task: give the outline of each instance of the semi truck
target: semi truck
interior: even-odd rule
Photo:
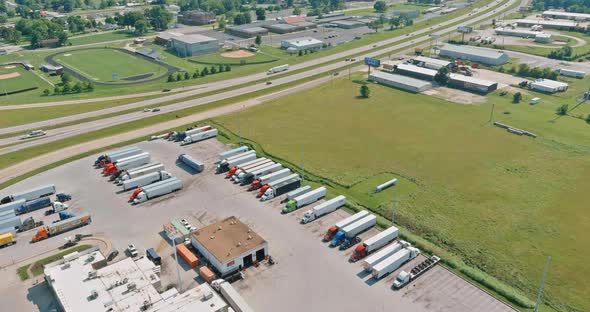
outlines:
[[[9,229],[13,230],[18,228],[22,226],[22,222],[19,216],[14,216],[0,221],[0,229]]]
[[[305,212],[302,218],[301,223],[305,224],[310,222],[324,215],[332,212],[344,205],[346,202],[346,197],[342,195],[341,195],[315,206],[311,209]]]
[[[16,208],[15,211],[16,215],[24,214],[30,212],[43,208],[50,206],[51,206],[51,199],[48,197],[42,197],[44,198],[39,198],[34,200],[28,201],[27,201],[21,206]]]
[[[350,262],[355,262],[365,257],[369,254],[382,247],[386,245],[398,237],[399,231],[397,227],[391,226],[389,228],[366,240],[361,244],[358,245],[353,252],[350,258]]]
[[[324,241],[330,241],[338,231],[346,226],[351,224],[369,215],[369,212],[365,210],[362,210],[353,215],[350,216],[336,223],[334,226],[330,227],[324,236]]]
[[[267,184],[287,176],[291,174],[291,170],[287,168],[285,168],[280,170],[261,177],[253,181],[248,188],[248,191],[250,191],[258,189]]]
[[[31,243],[37,242],[42,240],[62,233],[70,230],[90,224],[92,220],[90,214],[86,213],[81,215],[64,220],[41,227],[32,238]]]
[[[159,163],[150,163],[145,165],[135,168],[127,170],[121,173],[117,179],[117,181],[119,184],[124,181],[139,177],[140,176],[155,172],[161,171],[165,169],[163,164]]]
[[[379,279],[389,274],[397,269],[402,265],[411,260],[417,257],[420,253],[419,249],[412,247],[407,247],[397,252],[380,262],[375,265],[372,270],[372,274],[374,279]]]
[[[285,207],[282,210],[283,213],[289,213],[298,209],[304,206],[312,203],[326,196],[327,189],[323,186],[298,196],[289,201]]]
[[[150,163],[150,154],[146,152],[139,154],[135,155],[121,159],[116,162],[107,164],[103,169],[103,174],[106,175],[120,175],[120,173],[126,170],[133,169],[144,165]]]
[[[58,217],[59,215],[59,219],[58,221],[54,221],[54,223],[57,222],[61,221],[75,217],[75,215],[71,213],[64,211],[60,212],[59,211]]]
[[[243,172],[247,172],[248,170],[252,170],[257,167],[273,163],[272,160],[262,157],[239,165],[234,167],[230,168],[226,175],[226,178],[231,178],[229,179],[233,180],[234,176],[238,175]]]
[[[118,159],[134,155],[140,153],[141,153],[141,149],[135,146],[131,146],[133,147],[128,147],[108,152],[99,156],[95,162],[94,165],[100,167],[101,167],[105,164],[114,161],[113,159]]]
[[[289,69],[289,65],[288,64],[284,64],[284,65],[277,66],[272,68],[268,70],[267,74],[272,74],[288,70]]]
[[[202,132],[196,133],[189,135],[186,136],[182,141],[181,145],[186,145],[194,143],[211,138],[216,137],[218,133],[218,129],[213,129]]]
[[[408,242],[400,240],[401,241],[397,241],[375,253],[366,258],[363,262],[363,267],[367,272],[371,272],[374,266],[378,263],[382,261],[400,250],[412,246]]]
[[[15,211],[15,209],[23,205],[26,201],[25,199],[20,199],[4,204],[0,205],[0,213],[7,211]]]
[[[54,213],[56,213],[67,210],[70,207],[67,204],[59,202],[54,202],[52,203],[51,204],[51,209],[49,209],[45,211],[45,215],[50,215]]]
[[[286,203],[291,200],[306,193],[311,191],[312,189],[312,187],[308,185],[306,185],[290,192],[288,192],[286,197],[280,202],[282,203]]]
[[[355,242],[357,235],[366,230],[370,228],[376,224],[376,216],[371,214],[351,224],[346,226],[337,232],[334,236],[330,244],[331,247],[342,245],[347,242],[350,244],[350,242]]]
[[[63,203],[72,199],[71,195],[64,193],[57,193],[56,196],[56,201],[59,202]]]
[[[7,232],[7,233],[0,234],[0,248],[12,245],[16,243],[16,241],[14,238],[14,237],[11,232]]]
[[[291,179],[295,177],[299,178],[298,174],[291,173],[286,176],[280,178],[270,182],[262,186],[256,194],[256,198],[260,198],[265,195],[266,191],[270,189],[277,186],[284,181],[287,180]],[[297,189],[295,188],[296,189],[291,189],[293,190]],[[279,171],[274,172],[275,173]]]
[[[224,298],[229,304],[234,311],[239,312],[252,312],[254,311],[246,302],[241,296],[233,287],[231,284],[223,279],[218,279],[211,282],[211,286],[217,291],[221,293]]]
[[[242,185],[248,184],[252,182],[256,179],[260,177],[282,169],[282,164],[278,163],[273,163],[275,164],[270,164],[266,166],[260,167],[257,168],[257,169],[247,173],[245,173],[241,176],[238,176],[239,178],[238,182]]]
[[[30,230],[43,225],[45,223],[42,221],[35,221],[33,217],[29,217],[23,221],[21,225],[18,229],[18,232],[22,232]]]
[[[201,162],[196,160],[189,155],[187,154],[182,154],[178,157],[178,161],[185,164],[186,165],[198,172],[202,172],[205,168],[204,164]]]
[[[158,171],[160,172],[155,172],[132,179],[123,182],[123,191],[126,191],[151,184],[159,181],[163,181],[171,177],[170,173],[163,171]]]
[[[408,272],[402,270],[398,275],[394,281],[393,284],[394,289],[399,289],[406,285],[436,265],[440,260],[440,258],[434,255],[417,265]]]
[[[217,164],[216,169],[216,173],[220,173],[227,172],[231,168],[249,161],[256,159],[256,152],[251,150],[237,155],[226,158],[222,160]]]
[[[213,129],[211,126],[207,125],[205,126],[199,127],[184,131],[179,132],[175,134],[174,139],[177,141],[183,141],[186,137]]]
[[[301,183],[301,179],[298,174],[292,174],[282,178],[268,184],[269,186],[260,197],[260,201],[266,201],[296,189],[300,187]]]
[[[235,183],[239,183],[241,178],[243,178],[245,175],[258,170],[259,169],[274,165],[276,164],[276,163],[268,159],[264,161],[254,165],[245,166],[241,168],[238,165],[238,171],[237,169],[233,176],[229,179]]]
[[[46,185],[38,187],[25,191],[6,196],[0,200],[0,204],[5,204],[22,199],[28,201],[47,196],[54,194],[56,191],[54,183],[49,185]]]
[[[140,188],[134,192],[131,198],[134,204],[138,204],[154,198],[160,196],[171,193],[178,190],[182,189],[183,185],[182,181],[175,177],[170,177],[169,179],[151,184],[147,186]]]
[[[229,157],[231,157],[239,154],[245,152],[246,152],[250,149],[246,146],[241,146],[237,148],[236,148],[223,152],[219,153],[219,161],[220,161]]]

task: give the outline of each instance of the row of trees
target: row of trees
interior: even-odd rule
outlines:
[[[224,72],[228,72],[232,70],[229,64],[224,65],[220,64],[216,66],[212,64],[211,68],[205,67],[199,71],[197,68],[192,75],[186,71],[184,74],[178,73],[176,75],[172,74],[169,75],[167,81],[172,82],[193,79],[206,76],[210,74],[214,74]]]
[[[531,77],[537,79],[542,78],[547,79],[556,80],[559,75],[556,71],[548,67],[540,68],[542,67],[531,67],[525,63],[517,65],[519,67],[513,66],[508,70],[508,73],[517,75],[523,77]],[[503,67],[500,67],[499,71],[503,72],[505,71]]]
[[[545,10],[549,8],[553,8],[564,9],[569,12],[584,13],[590,13],[590,1],[586,0],[533,0],[532,4],[533,10],[541,11]]]
[[[548,55],[549,58],[561,60],[567,60],[571,58],[573,53],[573,49],[568,46],[566,46],[559,49],[560,50],[555,50],[551,51]]]
[[[15,30],[19,31],[24,36],[29,36],[32,49],[35,48],[41,47],[41,42],[46,39],[58,39],[58,45],[64,45],[67,41],[68,37],[62,24],[46,19],[32,19],[24,18],[17,21],[15,25]]]
[[[389,23],[391,30],[402,28],[413,25],[413,19],[405,14],[401,14],[400,16],[394,16],[388,20],[382,13],[378,19],[373,21],[369,23],[368,27],[376,32],[381,28],[383,28],[386,23]]]
[[[146,33],[150,27],[158,31],[162,31],[166,30],[173,17],[171,13],[166,10],[161,4],[160,6],[154,6],[148,9],[143,12],[137,11],[126,12],[125,14],[121,15],[117,13],[114,17],[105,19],[105,23],[112,23],[130,29],[132,28],[137,35],[140,35]]]
[[[54,87],[53,94],[57,95],[64,94],[72,94],[85,92],[89,92],[93,91],[95,87],[92,82],[86,82],[74,81],[71,75],[64,73],[61,77],[61,82]],[[43,90],[43,95],[47,96],[51,95],[51,91],[48,89]]]

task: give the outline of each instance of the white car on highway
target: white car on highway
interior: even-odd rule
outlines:
[[[35,130],[25,135],[20,138],[21,140],[33,138],[42,136],[46,135],[46,132],[42,130]]]

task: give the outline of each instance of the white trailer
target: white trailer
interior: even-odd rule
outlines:
[[[19,228],[22,224],[20,217],[16,216],[0,221],[0,229],[8,229],[12,230],[16,228]]]
[[[16,211],[14,210],[22,206],[27,201],[24,199],[20,199],[4,204],[0,205],[0,214],[1,212],[10,211]]]
[[[380,262],[375,265],[372,270],[372,274],[374,279],[379,279],[388,274],[394,271],[407,262],[413,259],[419,255],[420,251],[416,248],[412,247],[408,247],[401,250],[392,255]]]
[[[311,209],[305,212],[302,218],[301,223],[305,224],[310,222],[324,215],[332,212],[344,205],[346,202],[346,196],[340,195],[336,197],[325,202],[315,206]]]
[[[218,129],[214,129],[206,131],[197,133],[189,135],[182,141],[181,145],[186,145],[197,142],[207,139],[211,138],[216,137],[218,133]]]
[[[227,171],[231,168],[240,164],[256,159],[256,152],[252,150],[237,155],[226,158],[222,160],[217,164],[216,171],[218,173],[226,172]]]
[[[263,201],[269,200],[277,196],[279,196],[292,190],[297,189],[300,185],[301,179],[298,174],[291,174],[291,175],[284,177],[270,183],[264,192],[260,197],[260,200]]]
[[[372,227],[376,224],[376,216],[370,214],[357,221],[342,228],[337,232],[330,244],[332,246],[337,246],[344,243],[342,248],[346,248],[353,242],[350,240],[355,239],[355,237],[359,234],[368,229]]]
[[[111,155],[106,158],[107,162],[112,163],[116,162],[124,158],[126,158],[142,153],[142,150],[137,147],[136,147],[117,153]]]
[[[181,154],[178,158],[178,160],[198,172],[202,172],[205,168],[204,164],[201,162],[196,160],[189,155],[187,154]]]
[[[238,292],[234,289],[232,285],[223,279],[212,281],[211,285],[215,290],[219,291],[224,298],[229,304],[234,311],[239,312],[253,312],[254,310],[249,306]]]
[[[288,213],[296,210],[304,206],[312,203],[326,196],[327,191],[326,188],[323,186],[317,188],[314,190],[305,193],[292,199],[292,200],[288,201],[287,205],[282,209],[283,213]]]
[[[38,187],[25,191],[17,193],[4,197],[0,202],[0,204],[4,204],[23,199],[27,201],[32,200],[43,197],[48,196],[56,192],[54,183],[49,185],[46,185]]]
[[[112,151],[106,152],[106,153],[99,156],[95,162],[95,166],[103,162],[104,161],[110,162],[112,157],[116,157],[120,154],[127,154],[125,157],[133,155],[132,153],[140,153],[141,149],[135,146],[130,146],[132,147],[128,147]]]
[[[376,264],[380,262],[402,249],[411,246],[408,242],[400,240],[386,247],[374,254],[366,258],[363,262],[363,267],[366,271],[370,272]]]
[[[586,73],[582,71],[566,69],[562,68],[557,70],[560,74],[561,75],[569,77],[579,78],[583,78],[584,77]]]
[[[392,226],[387,229],[371,237],[366,240],[361,244],[356,247],[353,253],[349,259],[354,262],[377,250],[386,245],[398,237],[399,231],[397,227]]]
[[[132,169],[149,163],[151,158],[149,153],[145,152],[146,153],[143,153],[126,158],[120,160],[115,164],[117,172],[118,171],[122,171]]]
[[[250,183],[257,178],[271,173],[279,170],[282,169],[282,164],[278,163],[269,163],[269,164],[262,166],[256,168],[256,169],[238,176],[238,181],[234,181],[237,183],[245,184]]]
[[[287,193],[287,195],[285,199],[280,202],[283,203],[284,203],[289,201],[308,192],[309,192],[313,189],[311,186],[307,185],[304,186],[297,189]]]
[[[160,163],[151,163],[142,166],[124,171],[117,179],[118,183],[122,183],[124,181],[142,176],[143,175],[164,170],[164,165]]]
[[[291,170],[287,168],[285,168],[278,171],[262,176],[259,178],[253,181],[249,188],[249,190],[251,190],[256,189],[268,184],[277,180],[285,177],[291,174]]]
[[[135,204],[141,203],[156,197],[171,193],[178,190],[182,189],[183,185],[182,181],[175,177],[171,177],[167,179],[144,187],[140,189],[140,192],[138,192],[132,202]]]
[[[378,185],[375,189],[375,193],[381,192],[382,191],[388,188],[397,184],[397,179],[395,178],[393,179],[388,181],[382,184]]]
[[[163,181],[171,177],[169,173],[165,171],[158,171],[160,172],[155,172],[144,175],[139,177],[124,181],[123,184],[123,190],[126,191],[137,188],[138,187],[142,187],[159,181]]]
[[[365,210],[362,210],[353,215],[350,216],[336,223],[335,226],[337,229],[341,229],[355,222],[364,218],[369,215],[369,212]]]
[[[188,130],[184,132],[186,136],[188,136],[199,133],[211,130],[212,128],[211,126],[207,125],[204,126],[195,128]]]
[[[241,146],[237,148],[236,148],[223,152],[219,153],[219,161],[248,151],[250,149],[246,146]]]
[[[289,69],[289,65],[288,64],[284,64],[284,65],[277,66],[272,68],[268,70],[267,74],[271,74],[280,72],[285,71]]]
[[[235,182],[239,182],[239,176],[262,167],[274,164],[272,160],[262,157],[262,158],[257,159],[247,163],[236,166],[236,171],[231,167],[228,174],[229,176],[231,173],[230,180]]]

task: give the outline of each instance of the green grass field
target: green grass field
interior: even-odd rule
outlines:
[[[55,57],[55,61],[72,70],[94,81],[114,83],[127,81],[123,79],[148,74],[153,74],[150,76],[136,81],[139,81],[158,76],[168,72],[164,67],[114,49],[84,49],[80,50],[66,51]],[[113,79],[113,74],[118,75],[118,79]]]
[[[118,30],[116,31],[86,35],[69,38],[68,41],[70,43],[74,46],[78,45],[91,44],[111,41],[118,40],[130,39],[138,37],[132,33],[134,32],[123,30]],[[142,36],[154,35],[152,33],[148,33]]]
[[[20,65],[10,65],[6,66],[0,66],[0,76],[5,75],[9,75],[13,73],[18,73],[19,76],[5,79],[0,79],[0,92],[2,94],[34,87],[40,88],[41,90],[50,86],[50,85],[31,72],[26,70]],[[39,92],[37,91],[26,91],[29,92]],[[8,67],[14,67],[12,68],[6,68]]]
[[[590,229],[585,192],[590,186],[590,125],[577,118],[555,116],[555,108],[563,103],[573,104],[573,95],[587,85],[588,81],[573,81],[570,92],[553,97],[546,95],[542,105],[511,104],[511,96],[490,95],[488,103],[480,105],[460,105],[423,95],[415,95],[385,87],[371,84],[371,99],[357,99],[359,84],[342,78],[303,92],[240,112],[240,122],[249,126],[242,129],[242,136],[260,144],[267,152],[296,164],[300,162],[300,147],[305,147],[305,168],[315,175],[334,181],[351,200],[390,217],[390,192],[377,195],[368,194],[372,188],[393,175],[402,177],[397,194],[397,222],[410,230],[461,257],[467,264],[478,268],[519,289],[531,299],[535,296],[546,256],[552,255],[552,264],[545,290],[545,299],[555,305],[583,310],[590,309],[588,299],[590,266],[585,260],[590,254],[588,233]],[[488,123],[491,102],[495,103],[496,120],[537,133],[537,139],[513,135]],[[237,128],[235,115],[229,115],[214,120],[235,132]]]

